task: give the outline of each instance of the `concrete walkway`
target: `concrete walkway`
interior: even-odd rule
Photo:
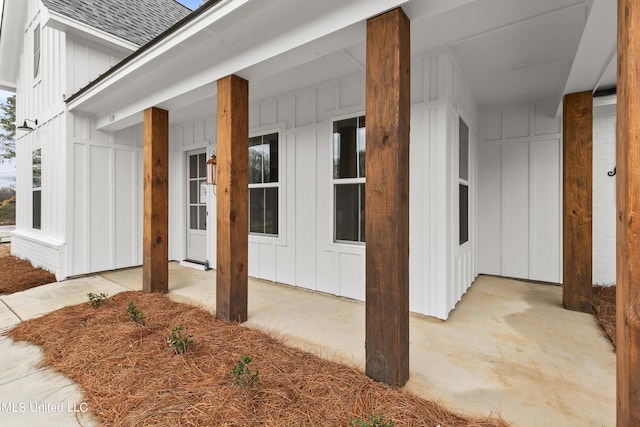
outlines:
[[[410,350],[411,378],[406,388],[423,397],[438,401],[453,410],[471,416],[497,412],[517,426],[615,426],[615,354],[591,315],[565,311],[561,306],[561,288],[481,275],[446,322],[413,315],[410,322]],[[364,368],[365,309],[363,303],[263,281],[249,279],[249,319],[246,326],[274,332],[288,343],[325,357]],[[65,413],[51,413],[46,406],[34,407],[36,411],[9,411],[8,405],[0,406],[0,425],[60,425],[92,425],[92,420],[81,411],[82,397],[66,377],[37,368],[37,347],[11,344],[4,338],[0,360],[7,373],[0,381],[0,404],[41,402],[47,404],[64,403]],[[65,305],[87,301],[87,292],[114,294],[124,290],[141,290],[141,269],[136,268],[48,285],[0,298],[0,327],[8,327],[23,319],[35,317]],[[170,295],[173,299],[199,305],[211,311],[215,305],[215,272],[191,269],[170,263]]]

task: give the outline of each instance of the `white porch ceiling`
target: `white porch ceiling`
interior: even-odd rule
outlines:
[[[149,51],[149,60],[136,59],[131,70],[119,70],[120,78],[103,83],[74,105],[80,110],[96,114],[101,127],[114,130],[141,121],[141,109],[154,105],[171,110],[171,122],[177,122],[213,111],[215,103],[215,75],[234,72],[250,81],[250,99],[257,100],[365,70],[365,20],[355,20],[342,26],[336,21],[342,18],[333,9],[355,16],[373,4],[364,0],[319,2],[308,0],[277,0],[270,9],[265,3],[249,1],[219,21],[179,35],[179,42],[169,43],[164,55],[158,46]],[[616,9],[615,0],[429,0],[386,0],[389,5],[400,3],[411,20],[411,50],[415,57],[437,49],[450,49],[471,89],[479,105],[543,99],[560,99],[567,88],[577,91],[615,86],[615,66],[611,66],[611,55],[590,55],[590,45],[583,40],[585,34],[603,34],[600,52],[615,51],[615,22],[589,17],[590,11]],[[584,70],[599,70],[597,82],[583,77]],[[286,16],[273,16],[275,5],[289,12]],[[321,36],[294,43],[295,36],[307,37],[315,32]],[[101,96],[101,85],[110,87],[109,96]],[[121,122],[109,123],[106,119],[114,116]]]
[[[613,0],[598,0],[586,30],[587,22],[592,5],[591,0],[477,0],[460,4],[434,16],[431,3],[423,0],[414,0],[402,6],[411,20],[411,49],[414,56],[438,49],[450,49],[470,86],[479,105],[487,105],[537,100],[561,100],[565,90],[574,91],[614,87],[616,83],[615,57],[611,58],[615,51],[615,22],[603,15],[603,10],[615,15],[616,5]],[[314,50],[313,43],[287,53],[287,61],[277,58],[242,71],[251,81],[251,96],[258,99],[363,70],[366,61],[365,54],[364,22],[358,27],[344,32],[343,38],[335,34],[333,42],[345,46],[326,55],[320,53],[331,49],[323,48],[316,51],[316,58],[310,61],[299,61],[296,56]],[[581,41],[587,30],[589,34],[599,34],[596,46],[593,40]],[[601,55],[593,55],[593,49],[608,52],[606,63]],[[586,52],[576,61],[579,46]],[[282,70],[276,70],[273,64],[280,64]]]

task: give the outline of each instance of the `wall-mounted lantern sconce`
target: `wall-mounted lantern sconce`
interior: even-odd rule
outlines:
[[[37,119],[33,120],[29,119],[25,119],[23,123],[23,125],[17,127],[17,130],[25,131],[29,131],[29,132],[34,130],[34,128],[30,126],[28,126],[27,122],[32,122],[36,127],[38,124],[38,123]]]
[[[217,158],[215,154],[212,154],[210,159],[206,162],[207,180],[207,184],[211,185],[215,185],[217,184],[216,180],[217,166]]]

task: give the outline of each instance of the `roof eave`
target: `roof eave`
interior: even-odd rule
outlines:
[[[73,94],[65,101],[70,108],[81,103],[84,98],[90,98],[95,89],[99,90],[100,86],[119,72],[154,48],[186,27],[192,22],[197,20],[210,10],[215,8],[222,7],[226,4],[231,3],[237,0],[209,0],[191,13],[157,36],[94,80]]]
[[[4,0],[2,3],[2,12],[0,20],[0,90],[16,91],[17,78],[19,62],[21,41],[23,34],[22,27],[26,12],[26,2],[19,0]]]
[[[88,25],[55,11],[45,9],[43,16],[43,26],[52,28],[67,33],[75,33],[80,34],[83,38],[98,44],[107,46],[110,48],[118,50],[126,54],[129,54],[137,50],[140,47],[136,44],[107,32]]]

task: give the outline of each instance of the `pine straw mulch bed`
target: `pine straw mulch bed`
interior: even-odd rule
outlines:
[[[616,286],[606,286],[594,285],[593,289],[592,306],[594,315],[604,330],[605,334],[612,344],[615,352],[616,346]]]
[[[347,426],[352,419],[366,419],[379,413],[396,426],[507,426],[506,422],[499,418],[467,419],[411,394],[373,381],[357,370],[284,345],[265,333],[216,320],[213,315],[199,308],[174,302],[164,295],[124,292],[109,298],[95,310],[89,303],[67,307],[39,318],[23,322],[7,333],[14,340],[28,341],[43,347],[43,364],[52,366],[81,385],[86,401],[96,417],[106,426],[198,425],[203,426]],[[232,368],[245,353],[251,356],[250,370],[259,370],[259,379],[253,386],[242,389],[233,383]],[[170,330],[179,324],[184,325],[183,333],[193,335],[194,344],[185,354],[177,355],[170,351],[167,342]],[[133,322],[125,310],[129,301],[145,313],[144,325]]]
[[[55,275],[49,272],[39,268],[33,267],[30,261],[20,259],[10,255],[6,248],[10,248],[8,244],[4,243],[0,245],[0,295],[18,292],[45,284],[56,282]]]

